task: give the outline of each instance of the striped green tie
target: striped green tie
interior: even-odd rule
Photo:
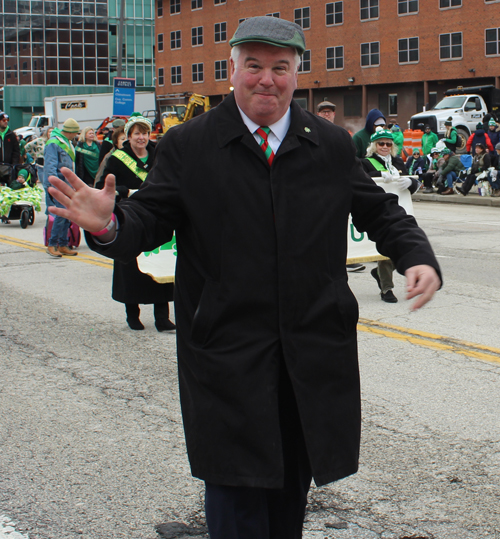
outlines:
[[[270,166],[271,166],[275,155],[272,149],[268,143],[268,137],[270,130],[270,128],[266,126],[260,127],[255,131],[261,137],[262,141],[260,144],[260,146],[264,153]]]

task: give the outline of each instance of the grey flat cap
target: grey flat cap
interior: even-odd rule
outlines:
[[[295,23],[282,19],[269,16],[261,16],[247,19],[240,24],[229,43],[231,47],[244,43],[251,42],[259,42],[285,48],[288,47],[296,48],[300,56],[305,52],[305,38],[304,33],[301,27]]]
[[[320,103],[319,103],[317,107],[317,112],[320,112],[325,109],[331,109],[334,113],[336,109],[336,105],[328,101],[324,101]]]

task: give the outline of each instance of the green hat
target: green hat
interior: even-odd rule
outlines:
[[[479,129],[483,129],[483,125],[480,121],[476,126],[476,130]]]
[[[241,22],[229,43],[231,47],[248,42],[255,42],[264,43],[283,48],[290,47],[295,48],[300,56],[305,52],[305,37],[302,28],[297,24],[287,20],[270,16],[251,17]]]
[[[492,118],[491,118],[488,123],[489,126],[496,126],[496,123],[494,119]]]
[[[68,118],[64,123],[62,127],[61,131],[69,133],[77,133],[80,131],[80,127],[77,121],[72,118]]]
[[[27,180],[29,175],[27,170],[25,169],[20,169],[18,173],[18,177],[21,176],[23,176],[25,180]]]
[[[452,118],[450,115],[450,118],[449,116],[445,122],[445,126],[452,126]]]
[[[417,153],[420,154],[420,149],[418,148],[414,148],[412,152],[413,154]]]
[[[152,125],[149,119],[144,117],[138,112],[134,112],[130,117],[126,124],[125,123],[124,132],[127,137],[130,130],[135,124],[143,124],[150,132],[152,129]]]
[[[377,128],[374,134],[370,137],[370,142],[374,142],[377,140],[384,139],[388,139],[392,140],[394,139],[392,131],[385,129],[378,127],[380,128]]]
[[[448,154],[452,154],[452,152],[449,148],[445,148],[441,151],[441,155],[443,155],[443,156]]]

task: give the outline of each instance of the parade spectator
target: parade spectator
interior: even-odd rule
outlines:
[[[115,301],[125,304],[126,320],[131,330],[143,330],[144,326],[140,319],[140,309],[139,304],[154,304],[155,326],[159,332],[173,332],[176,328],[169,318],[169,302],[173,301],[174,284],[170,283],[160,284],[139,270],[136,259],[126,264],[119,261],[114,262],[112,297]],[[134,192],[141,187],[151,168],[154,160],[155,144],[150,140],[151,122],[138,113],[134,113],[124,127],[124,135],[128,138],[123,144],[122,149],[115,149],[107,161],[107,165],[104,171],[103,178],[110,174],[115,175],[117,200],[125,200]],[[104,180],[95,184],[98,189],[102,189],[104,185]]]
[[[451,195],[454,193],[453,186],[457,179],[460,171],[464,169],[464,167],[459,157],[454,154],[450,149],[446,148],[440,153],[445,161],[440,175],[443,179],[443,185],[438,189],[438,193],[444,195]]]
[[[495,147],[496,157],[497,157],[496,161],[496,165],[494,166],[494,170],[490,172],[490,181],[492,189],[492,197],[500,197],[500,141]]]
[[[111,129],[107,127],[105,128],[106,132],[101,145],[99,156],[99,165],[100,165],[105,156],[110,152],[113,147],[112,135],[114,130],[120,127],[124,127],[126,122],[120,118],[116,118],[111,124]]]
[[[377,109],[371,109],[368,114],[365,123],[365,127],[357,132],[353,136],[353,141],[356,147],[356,157],[362,158],[366,156],[366,150],[370,143],[370,138],[375,131],[376,127],[386,127],[386,120],[383,114]]]
[[[99,161],[100,145],[96,140],[95,130],[91,127],[84,127],[80,134],[79,141],[75,146],[76,154],[75,168],[78,176],[90,186],[94,186],[96,176],[99,166]]]
[[[487,134],[490,140],[493,147],[493,151],[490,150],[490,156],[492,159],[492,164],[496,164],[496,160],[497,162],[495,147],[500,141],[500,125],[496,123],[496,122],[492,117],[488,123],[488,129]]]
[[[476,125],[476,130],[468,139],[466,145],[467,152],[473,155],[475,154],[475,147],[477,144],[481,144],[490,151],[494,151],[494,147],[489,137],[488,133],[485,133],[482,122]]]
[[[324,101],[318,104],[317,111],[317,115],[323,118],[332,123],[334,123],[335,115],[335,105],[327,101]],[[354,263],[350,264],[346,264],[346,268],[348,272],[360,272],[367,268],[365,265],[360,263]]]
[[[411,193],[415,192],[419,187],[421,183],[417,180],[412,178],[401,176],[408,176],[408,172],[402,159],[397,155],[397,148],[394,142],[394,136],[392,131],[381,128],[377,128],[370,140],[370,144],[367,149],[366,158],[362,159],[362,165],[365,171],[372,177],[383,178],[384,182],[395,182],[399,189],[409,189]],[[393,292],[394,284],[393,280],[394,264],[391,260],[381,260],[377,262],[377,268],[372,268],[371,274],[377,282],[380,290],[380,294],[382,301],[389,303],[396,303],[398,300]]]
[[[36,167],[39,180],[43,183],[44,152],[45,148],[46,141],[49,139],[51,134],[54,127],[47,127],[42,130],[41,136],[27,143],[26,148],[26,152],[30,155],[33,160]]]
[[[17,177],[16,180],[12,181],[9,187],[13,190],[18,190],[27,187],[28,183],[27,183],[30,177],[28,170],[24,169],[20,169]]]
[[[336,105],[328,101],[324,101],[319,103],[317,107],[317,115],[324,118],[332,123],[336,122],[335,121],[335,115]]]
[[[437,143],[439,139],[437,134],[432,131],[429,125],[424,125],[424,133],[421,140],[422,148],[422,152],[424,156],[428,156]]]
[[[26,156],[26,150],[25,148],[27,143],[22,134],[18,134],[20,135],[17,135],[19,144],[20,154],[20,158],[19,163],[22,164],[25,162]]]
[[[440,175],[440,168],[445,161],[440,156],[440,151],[436,148],[432,148],[429,155],[426,157],[427,161],[426,168],[426,172],[422,175],[420,179],[423,183],[424,187],[423,193],[429,194],[434,192],[433,185],[438,179]]]
[[[124,132],[124,125],[116,129],[114,129],[111,137],[113,146],[111,150],[105,155],[99,166],[96,176],[94,186],[96,186],[99,182],[101,186],[104,185],[104,181],[105,177],[103,175],[108,162],[109,158],[116,149],[122,149],[123,145],[127,138]]]
[[[459,141],[458,137],[458,133],[456,129],[452,124],[452,117],[448,117],[445,123],[445,132],[443,140],[446,146],[451,152],[455,153]]]
[[[9,116],[4,112],[0,110],[0,183],[10,184],[12,167],[8,166],[2,166],[3,164],[8,165],[15,165],[20,163],[20,153],[19,142],[17,136],[9,127]]]
[[[438,263],[423,232],[398,204],[395,196],[384,193],[363,171],[348,132],[305,111],[293,99],[301,56],[306,48],[303,28],[284,19],[264,16],[244,19],[229,43],[233,47],[230,60],[231,82],[234,89],[219,105],[208,112],[166,132],[157,149],[155,164],[142,189],[115,207],[115,181],[109,176],[102,191],[91,189],[68,170],[73,189],[54,177],[51,193],[68,208],[53,210],[80,221],[90,246],[102,254],[125,261],[171,240],[174,229],[179,243],[176,274],[177,353],[183,421],[192,474],[205,481],[205,512],[210,539],[289,539],[301,537],[311,478],[320,486],[357,472],[360,446],[361,408],[356,336],[358,308],[346,279],[347,225],[350,213],[357,230],[366,231],[382,253],[396,260],[399,272],[407,274],[410,297],[420,293],[418,307],[429,301],[440,284]]]
[[[396,144],[397,152],[397,156],[401,156],[404,149],[404,134],[402,133],[400,128],[398,124],[393,124],[390,129],[393,134],[393,139],[395,146]]]
[[[46,191],[47,207],[51,206],[62,207],[60,203],[51,197],[47,189],[50,184],[48,180],[49,176],[54,176],[65,182],[65,178],[61,171],[64,166],[74,172],[75,150],[72,142],[80,130],[80,126],[73,118],[69,118],[63,124],[62,129],[54,128],[48,141],[46,142],[44,152],[44,173],[43,184]],[[69,247],[68,232],[71,222],[59,215],[55,215],[53,224],[48,242],[47,253],[51,256],[57,258],[64,256],[74,256],[79,253]]]
[[[425,172],[426,168],[426,164],[424,158],[421,156],[419,148],[414,148],[412,154],[408,159],[405,164],[406,168],[408,171],[409,175],[418,175],[419,177]]]
[[[481,143],[477,143],[475,146],[475,154],[473,158],[473,161],[470,172],[461,186],[457,185],[456,188],[462,195],[466,196],[476,181],[477,177],[483,172],[488,170],[491,165],[491,159],[485,145]]]

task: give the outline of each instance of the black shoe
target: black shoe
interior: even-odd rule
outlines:
[[[171,321],[167,319],[166,321],[161,320],[157,320],[155,323],[156,329],[157,327],[158,332],[175,332],[176,330],[176,325],[171,322]]]
[[[463,187],[457,185],[456,188],[456,190],[464,196],[468,195],[467,194],[463,188]]]
[[[352,264],[347,264],[346,267],[347,271],[350,272],[358,272],[362,271],[367,268],[366,267],[365,265],[359,263],[356,263]]]
[[[130,329],[135,330],[144,330],[145,328],[139,318],[137,318],[127,317],[126,321],[130,328]]]
[[[380,293],[382,301],[389,303],[396,303],[399,301],[398,300],[393,293],[391,289],[384,293],[382,292]]]
[[[381,284],[380,279],[378,274],[378,270],[377,268],[373,268],[370,273],[371,273],[372,276],[377,282],[379,289],[381,289]]]

